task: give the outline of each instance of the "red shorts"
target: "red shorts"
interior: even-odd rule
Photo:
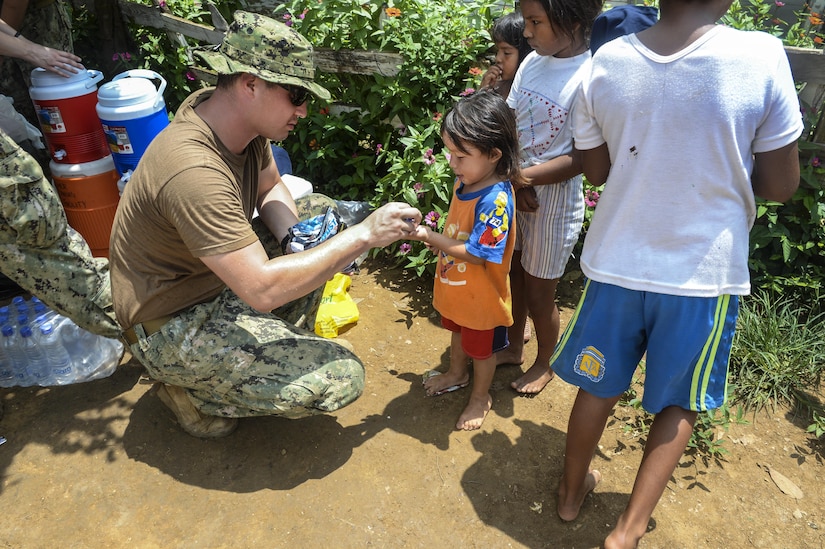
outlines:
[[[492,329],[484,330],[475,330],[460,326],[454,322],[442,316],[441,323],[443,327],[452,332],[460,333],[462,345],[462,349],[469,357],[480,360],[489,358],[494,353],[504,349],[509,345],[507,327],[500,326]]]

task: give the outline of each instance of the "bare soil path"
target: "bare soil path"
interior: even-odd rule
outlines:
[[[205,441],[186,435],[151,390],[138,364],[127,357],[113,377],[84,384],[54,388],[0,389],[5,408],[0,432],[8,441],[0,446],[0,547],[26,548],[217,547],[453,547],[597,548],[627,501],[641,454],[642,438],[624,426],[637,412],[619,407],[602,440],[595,462],[605,479],[585,503],[579,520],[565,525],[555,516],[556,488],[561,468],[566,424],[575,389],[556,379],[536,398],[519,397],[508,385],[521,371],[516,367],[500,367],[493,388],[493,409],[479,432],[456,432],[452,428],[468,397],[464,390],[433,398],[424,397],[420,376],[430,368],[446,368],[448,338],[430,307],[430,285],[369,260],[360,274],[354,276],[350,292],[360,308],[361,320],[344,334],[367,364],[367,388],[359,401],[334,415],[292,421],[274,418],[242,420],[237,431],[225,440]],[[689,455],[683,459],[655,512],[643,548],[817,548],[825,546],[825,517],[823,445],[812,441],[789,412],[763,413],[722,433],[729,455],[710,464]],[[804,494],[798,499],[785,494],[768,473],[770,468],[783,475]],[[570,283],[562,300],[564,323],[570,315],[575,283]]]

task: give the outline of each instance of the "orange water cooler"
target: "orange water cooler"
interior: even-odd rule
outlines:
[[[108,257],[110,233],[119,200],[118,182],[120,177],[110,154],[96,161],[76,164],[62,164],[51,161],[50,166],[53,179],[66,213],[68,223],[85,238],[94,256],[101,257]]]

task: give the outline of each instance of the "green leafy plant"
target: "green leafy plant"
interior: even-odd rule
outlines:
[[[812,434],[816,439],[822,438],[825,433],[825,415],[821,415],[820,413],[814,412],[812,416],[813,423],[808,426],[807,432]]]
[[[784,6],[784,2],[772,0],[735,0],[722,20],[723,23],[734,28],[745,30],[754,30],[766,32],[781,38],[786,45],[807,48],[823,47],[823,34],[817,30],[822,24],[821,15],[813,12],[807,3],[802,10],[794,12],[795,20],[790,23],[777,17],[778,9]]]
[[[312,181],[320,191],[339,199],[365,200],[376,206],[394,200],[404,200],[428,215],[432,226],[438,226],[448,208],[453,178],[441,149],[439,130],[441,115],[469,88],[477,88],[491,43],[488,31],[492,21],[494,3],[488,0],[471,1],[449,0],[435,3],[416,0],[397,0],[384,5],[350,0],[320,3],[306,0],[291,0],[278,7],[275,15],[307,37],[316,48],[355,48],[402,54],[403,60],[397,75],[334,73],[320,73],[317,78],[333,95],[333,105],[310,104],[308,117],[282,145],[291,155],[295,172]],[[419,273],[433,272],[436,258],[420,242],[395,243],[383,252],[397,256],[400,264]]]
[[[730,374],[737,387],[735,399],[749,410],[757,411],[765,407],[774,407],[778,405],[795,405],[805,400],[805,391],[819,387],[825,362],[825,313],[812,313],[810,304],[806,307],[786,296],[778,297],[770,291],[760,291],[742,301],[730,362]]]

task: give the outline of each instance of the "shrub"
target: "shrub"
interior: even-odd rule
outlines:
[[[292,155],[295,172],[314,182],[321,191],[340,199],[367,200],[375,206],[394,200],[403,200],[418,208],[432,220],[445,215],[451,194],[452,176],[441,148],[439,131],[440,117],[467,88],[474,88],[480,80],[485,55],[491,46],[488,29],[491,25],[493,1],[488,0],[427,2],[419,0],[397,0],[384,5],[351,0],[318,3],[306,0],[291,0],[276,9],[276,15],[307,37],[318,48],[358,48],[400,53],[405,58],[396,76],[321,73],[317,78],[333,95],[334,105],[311,105],[308,117],[282,145]],[[415,268],[419,274],[434,268],[435,257],[419,242],[397,243],[387,249],[389,253],[398,254],[403,266]]]

